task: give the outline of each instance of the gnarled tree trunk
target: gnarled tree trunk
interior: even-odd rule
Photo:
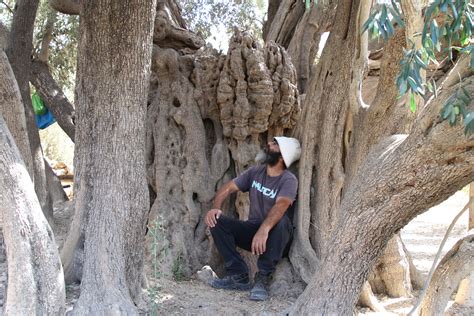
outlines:
[[[423,316],[434,315],[439,315],[443,314],[451,295],[457,288],[461,280],[472,272],[472,268],[474,264],[474,235],[471,234],[458,241],[444,257],[439,263],[434,273],[426,293],[420,306],[419,314]]]
[[[331,250],[324,255],[319,271],[294,306],[293,312],[305,314],[315,313],[351,313],[359,292],[371,268],[393,234],[405,225],[418,214],[443,200],[460,188],[470,182],[474,174],[474,156],[472,148],[474,140],[464,136],[461,126],[451,127],[446,123],[438,120],[438,114],[443,103],[460,85],[472,92],[474,88],[473,72],[467,69],[467,59],[462,59],[457,66],[462,70],[459,77],[463,83],[453,83],[448,75],[437,99],[431,99],[421,113],[409,135],[394,136],[383,141],[373,149],[347,189],[342,199],[339,212],[346,215],[339,218],[337,224],[338,229],[333,232],[330,240]],[[430,187],[429,194],[424,191],[424,187]]]
[[[159,9],[155,23],[155,28],[151,88],[149,98],[147,159],[149,185],[156,197],[151,208],[150,221],[159,221],[166,231],[165,237],[158,246],[164,257],[160,268],[168,275],[178,258],[182,258],[185,275],[189,275],[209,262],[216,268],[216,252],[209,247],[208,230],[202,218],[210,207],[216,188],[252,164],[263,140],[294,126],[299,110],[296,86],[296,74],[287,54],[277,44],[269,45],[262,49],[248,32],[235,32],[226,56],[211,50],[204,50],[194,53],[195,49],[202,44],[193,33],[180,28]],[[246,195],[239,195],[236,201],[231,200],[227,209],[228,213],[244,219],[248,215]],[[245,252],[250,266],[254,266],[255,257]]]
[[[0,116],[0,168],[2,172],[0,179],[0,212],[3,217],[3,229],[8,265],[8,283],[5,315],[63,314],[65,309],[65,287],[62,268],[53,233],[43,214],[37,198],[34,194],[33,184],[14,141],[1,115]]]
[[[266,43],[274,42],[284,47],[288,52],[296,69],[298,88],[300,93],[305,93],[307,83],[312,74],[316,57],[321,39],[323,33],[330,30],[336,10],[336,1],[332,0],[328,0],[318,1],[317,4],[312,3],[309,10],[305,10],[304,1],[285,0],[285,1],[269,1],[268,19],[265,23],[263,29],[263,36]]]
[[[31,72],[31,61],[33,30],[34,23],[39,1],[35,0],[30,1],[26,0],[20,0],[16,2],[8,45],[6,51],[9,60],[17,81],[23,102],[27,126],[31,154],[33,163],[35,191],[45,215],[52,225],[53,213],[51,199],[47,191],[47,182],[45,172],[44,160],[38,130],[36,126],[30,95],[29,83]]]
[[[410,297],[412,294],[412,287],[410,273],[410,264],[406,255],[404,246],[399,234],[396,234],[388,243],[386,248],[378,263],[375,266],[374,279],[369,279],[373,289],[378,293],[385,293],[392,297]]]
[[[295,306],[295,312],[310,313],[350,313],[364,281],[391,237],[413,217],[440,201],[473,177],[471,140],[464,137],[459,127],[453,129],[438,121],[437,116],[441,105],[455,88],[452,74],[446,79],[439,99],[430,102],[413,127],[412,118],[406,116],[407,109],[397,100],[398,92],[394,84],[406,42],[406,34],[400,30],[386,45],[386,53],[380,65],[380,85],[370,107],[361,101],[360,95],[367,62],[367,39],[361,36],[361,28],[368,15],[368,4],[357,1],[339,1],[336,15],[326,47],[306,89],[306,96],[301,121],[292,133],[303,142],[303,152],[299,167],[300,188],[297,221],[298,231],[291,253],[292,264],[310,286]],[[179,221],[194,227],[194,238],[187,244],[196,245],[196,236],[203,236],[204,224],[195,217],[188,224],[189,214],[197,217],[196,206],[202,210],[209,201],[201,201],[197,192],[192,203],[180,203],[179,193],[190,189],[180,180],[173,180],[187,170],[189,161],[204,156],[198,151],[185,153],[189,127],[186,122],[199,121],[191,95],[203,96],[200,91],[196,94],[188,88],[178,91],[169,76],[178,71],[179,76],[174,78],[184,87],[189,87],[186,79],[190,76],[196,87],[204,86],[211,95],[215,87],[214,76],[202,85],[202,77],[189,69],[202,67],[188,52],[173,44],[156,49],[157,78],[154,83],[159,87],[150,97],[151,122],[166,123],[176,136],[169,140],[154,127],[150,153],[158,158],[148,160],[151,184],[157,195],[152,215],[162,210],[167,228]],[[250,162],[259,144],[276,133],[289,132],[278,123],[267,131],[253,130],[253,123],[267,115],[266,76],[251,70],[256,61],[252,55],[254,44],[245,34],[232,38],[225,64],[214,54],[205,69],[220,72],[217,100],[220,114],[216,120],[213,98],[206,96],[208,108],[199,107],[202,117],[209,117],[208,126],[203,129],[210,131],[209,142],[196,141],[199,146],[188,145],[192,148],[213,148],[221,131],[231,154],[231,166],[222,181],[243,170]],[[260,82],[259,112],[253,109],[253,100],[248,92],[251,82]],[[166,200],[177,201],[184,215],[167,212]],[[288,46],[287,35],[281,32],[286,22],[281,22],[278,30],[272,36]],[[463,78],[463,84],[471,88],[471,74],[465,71],[457,78]],[[169,148],[179,145],[172,155],[156,154],[157,149]],[[246,201],[245,196],[237,196],[237,211],[245,209]],[[204,170],[210,165],[208,155],[207,162],[192,170]],[[202,126],[198,123],[195,135],[203,135]],[[426,194],[424,189],[433,186],[435,194]],[[324,28],[316,28],[312,36],[319,36]],[[163,93],[165,104],[160,104],[159,93]],[[274,24],[276,20],[277,10],[269,20]],[[284,27],[294,36],[294,27]],[[403,208],[400,217],[395,216],[399,208]],[[183,160],[183,171],[176,171]],[[453,148],[448,145],[450,141],[457,142]],[[282,8],[290,3],[281,1]],[[314,51],[314,42],[310,48],[306,51]],[[190,251],[185,256],[196,257]],[[179,135],[186,140],[179,143]],[[162,33],[157,39],[167,38]],[[254,74],[261,80],[251,79]],[[196,172],[195,176],[198,180],[201,174]],[[428,151],[435,157],[428,158]],[[351,259],[357,264],[351,267]],[[159,73],[167,74],[161,79]],[[166,193],[174,198],[165,198]],[[406,269],[402,274],[408,277]],[[191,121],[189,113],[194,113]],[[196,249],[185,245],[187,249]]]
[[[461,281],[456,295],[455,302],[460,305],[466,307],[470,308],[474,308],[474,271],[471,271],[468,277]],[[469,187],[469,197],[470,201],[469,208],[469,213],[468,230],[474,230],[474,182],[472,182]]]
[[[7,57],[1,46],[0,47],[0,114],[2,114],[11,132],[20,151],[22,158],[25,163],[28,172],[32,180],[34,179],[34,175],[33,164],[26,125],[24,108],[18,86],[14,75]]]

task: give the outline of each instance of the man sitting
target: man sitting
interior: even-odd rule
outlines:
[[[293,227],[286,211],[293,203],[296,197],[298,184],[297,178],[287,168],[300,157],[301,149],[299,141],[295,138],[281,137],[275,137],[273,141],[268,143],[265,149],[265,157],[264,164],[252,167],[236,178],[222,186],[218,191],[214,199],[213,207],[207,214],[205,220],[210,230],[217,248],[224,259],[227,276],[213,281],[212,286],[219,289],[248,290],[252,287],[249,282],[248,267],[236,249],[236,245],[259,256],[257,264],[259,270],[256,275],[254,285],[250,293],[250,300],[266,300],[268,296],[267,288],[270,276],[275,270],[276,265],[282,257],[284,251],[291,237]],[[222,215],[221,206],[225,199],[232,193],[238,191],[249,192],[250,206],[248,221],[241,221]]]

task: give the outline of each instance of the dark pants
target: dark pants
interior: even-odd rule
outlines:
[[[250,252],[253,238],[260,226],[260,223],[254,223],[233,219],[222,215],[217,221],[216,226],[210,230],[217,248],[224,259],[225,267],[228,275],[248,273],[248,267],[236,249],[237,246]],[[273,228],[270,232],[267,240],[265,253],[259,256],[257,263],[258,268],[261,273],[266,274],[274,272],[276,265],[282,257],[285,249],[292,235],[293,228],[290,219],[285,215]]]

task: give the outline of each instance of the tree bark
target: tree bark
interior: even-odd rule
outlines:
[[[471,271],[468,277],[461,281],[456,295],[455,302],[458,304],[463,306],[474,307],[474,271]],[[469,212],[468,231],[474,229],[474,181],[469,186],[469,200],[470,198]]]
[[[1,50],[5,50],[6,49],[8,45],[8,41],[9,35],[10,33],[8,28],[0,21],[0,48]]]
[[[410,265],[407,256],[406,257],[404,246],[399,234],[396,234],[388,243],[386,248],[375,268],[376,279],[371,280],[371,285],[375,288],[377,293],[385,293],[392,297],[412,297],[412,287],[410,275]]]
[[[471,71],[466,70],[458,78],[463,81],[458,84],[450,85],[444,84],[438,98],[430,100],[422,111],[409,135],[392,136],[375,147],[371,152],[342,199],[340,212],[346,215],[338,220],[338,229],[334,231],[330,240],[331,250],[323,258],[319,273],[315,274],[310,284],[294,305],[293,314],[309,314],[315,312],[321,314],[334,313],[347,314],[351,313],[360,290],[371,268],[391,237],[414,217],[430,207],[440,202],[471,181],[474,176],[474,139],[463,134],[462,126],[450,127],[448,123],[439,120],[439,112],[446,99],[462,85],[469,91],[474,91],[474,78]],[[459,62],[459,69],[468,69],[466,58]],[[449,76],[444,82],[452,82]]]
[[[163,8],[157,11],[154,27],[153,43],[163,48],[168,48],[179,49],[188,48],[192,50],[196,50],[204,46],[205,42],[200,37],[177,24],[173,19],[171,19],[168,13],[168,7],[163,7],[164,3],[161,3],[157,8]]]
[[[209,207],[216,185],[225,178],[231,163],[228,147],[223,138],[216,98],[220,70],[218,64],[219,56],[203,54],[205,56],[185,55],[171,48],[161,48],[155,44],[153,48],[152,73],[147,120],[147,158],[148,182],[156,197],[152,202],[150,213],[150,223],[158,222],[165,229],[163,238],[155,246],[163,256],[160,263],[160,272],[169,277],[178,257],[183,258],[183,274],[189,276],[197,269],[210,261],[211,253],[206,232],[206,226],[201,216]],[[213,266],[216,260],[211,260]]]
[[[402,239],[403,248],[404,246],[404,251],[406,254],[409,265],[410,273],[410,278],[412,286],[413,289],[418,290],[422,289],[424,285],[424,281],[420,271],[419,272],[418,268],[414,265],[413,258],[406,248],[405,245]]]
[[[149,207],[145,165],[145,137],[146,99],[150,70],[152,35],[156,1],[144,1],[139,4],[129,1],[84,1],[81,16],[77,90],[77,126],[75,160],[75,199],[76,217],[85,219],[84,265],[81,286],[81,294],[73,310],[73,314],[137,314],[137,308],[144,308],[142,288],[146,215]]]
[[[322,34],[330,29],[336,10],[336,1],[332,0],[326,0],[324,1],[318,1],[317,5],[311,5],[310,10],[306,11],[297,25],[288,46],[288,52],[297,71],[299,92],[302,94],[306,92],[306,85],[312,74],[314,66],[316,55],[318,51]]]
[[[59,12],[64,14],[75,15],[79,15],[81,11],[81,6],[82,0],[49,0],[49,3],[52,8]]]
[[[299,185],[297,223],[298,223],[297,236],[293,246],[300,249],[305,249],[304,253],[292,251],[291,260],[305,281],[309,283],[311,274],[314,269],[307,264],[314,265],[315,256],[309,248],[313,248],[317,257],[322,258],[325,252],[329,250],[327,242],[335,224],[337,209],[340,203],[341,192],[344,185],[344,164],[345,152],[344,135],[347,116],[349,108],[349,88],[352,71],[352,59],[356,52],[356,39],[357,33],[348,31],[357,29],[358,2],[340,1],[335,19],[341,22],[334,25],[327,42],[320,61],[308,86],[302,116],[303,122],[296,127],[294,135],[301,140],[303,149],[299,165]]]
[[[434,273],[425,296],[420,306],[419,315],[439,315],[443,314],[451,295],[457,288],[461,280],[472,272],[472,268],[474,263],[474,235],[471,234],[458,241],[448,253],[443,258],[438,265]]]
[[[64,202],[68,200],[66,193],[63,188],[60,180],[56,175],[47,161],[45,161],[45,171],[47,180],[48,190],[49,194],[50,194],[53,206],[57,203],[60,202]]]
[[[53,9],[49,7],[48,10],[47,21],[42,33],[42,39],[39,53],[38,54],[38,60],[39,60],[45,63],[48,63],[49,57],[50,48],[49,48],[52,38],[54,27],[57,17],[57,12]]]
[[[35,191],[39,200],[44,213],[52,225],[53,213],[51,200],[47,190],[44,161],[38,130],[36,126],[30,95],[29,81],[31,73],[31,61],[33,29],[36,13],[38,6],[38,0],[20,0],[16,2],[10,34],[8,47],[6,51],[9,60],[19,87],[23,102],[27,126],[30,147],[33,162]]]
[[[407,49],[421,49],[422,45],[422,40],[419,34],[422,33],[424,24],[424,19],[422,11],[428,1],[426,0],[402,0],[400,3],[404,16],[405,26],[405,30],[407,41]],[[424,98],[419,95],[414,95],[416,107],[415,113],[410,112],[406,114],[409,118],[407,121],[407,127],[408,129],[416,118],[416,111],[422,108],[424,104]],[[420,71],[420,77],[424,82],[426,79],[426,71],[422,68]],[[406,104],[409,104],[410,95],[406,94],[404,97]]]
[[[62,268],[52,230],[42,213],[40,205],[34,193],[33,185],[13,139],[1,115],[0,116],[0,168],[2,172],[0,179],[0,210],[3,216],[3,229],[7,255],[8,267],[8,284],[6,305],[4,311],[6,315],[63,314],[65,310],[65,287]]]
[[[0,114],[2,114],[15,140],[32,181],[33,181],[34,177],[33,163],[32,158],[26,125],[24,108],[17,82],[5,52],[0,48]]]
[[[325,67],[329,67],[336,79],[320,90],[327,91],[334,88],[336,92],[319,104],[321,98],[319,94],[308,94],[305,111],[322,111],[307,121],[308,126],[300,125],[303,129],[295,131],[295,135],[307,135],[311,124],[317,119],[317,126],[328,124],[322,130],[321,135],[317,136],[317,128],[314,132],[316,139],[308,142],[310,149],[316,143],[315,155],[308,156],[309,164],[314,164],[315,175],[308,174],[309,166],[302,167],[305,172],[300,176],[301,188],[305,186],[311,187],[311,182],[315,183],[313,196],[307,200],[315,201],[311,208],[311,225],[299,227],[303,231],[308,229],[312,247],[321,253],[327,248],[324,244],[328,239],[339,215],[343,218],[344,214],[337,211],[341,198],[349,187],[354,175],[366,158],[371,147],[385,137],[398,132],[407,132],[407,119],[406,108],[397,103],[398,91],[393,83],[399,70],[399,62],[402,58],[405,45],[405,35],[401,30],[385,44],[385,53],[382,61],[380,78],[375,99],[369,107],[362,99],[362,83],[367,67],[368,50],[367,34],[360,31],[368,16],[370,5],[365,2],[359,6],[353,3],[354,9],[349,21],[339,16],[328,21],[335,21],[325,48],[332,55],[334,51],[341,52],[337,57],[337,62],[333,62],[334,56],[326,56],[324,51],[315,74]],[[306,248],[302,257],[301,250],[293,251],[292,262],[298,266],[304,257],[313,257],[309,245],[301,246],[306,237],[297,238],[294,250]],[[406,291],[390,291],[393,296],[397,292],[409,295],[410,279],[385,281],[393,289],[396,283]],[[349,33],[346,39],[350,44],[335,43],[331,37],[342,30]],[[306,282],[311,272],[307,263],[303,263],[299,271],[303,271]],[[299,213],[303,216],[308,211],[307,204],[300,204]],[[346,97],[333,103],[335,93],[342,95],[348,90]],[[351,66],[346,66],[350,71],[350,75],[339,69],[347,63]],[[333,114],[328,117],[325,116],[329,109],[335,109]],[[326,10],[331,13],[330,8],[334,8],[334,4],[329,4]],[[346,24],[349,30],[341,28],[341,24]],[[294,43],[308,43],[308,39]],[[315,259],[303,259],[313,263]],[[299,80],[305,79],[299,73]],[[344,86],[346,82],[350,82],[349,87]],[[340,143],[333,139],[343,139]],[[353,52],[346,56],[345,51]],[[301,223],[309,222],[302,218]],[[299,35],[297,31],[293,39]],[[325,83],[319,81],[318,86]],[[308,33],[310,28],[304,28]],[[342,163],[338,162],[341,156]],[[307,88],[309,93],[312,88]],[[303,234],[299,230],[298,235]],[[333,117],[339,115],[338,119]]]
[[[264,39],[268,38],[268,33],[272,24],[279,7],[282,1],[283,0],[270,0],[269,2],[268,0],[267,19],[263,24],[262,33]]]
[[[385,313],[387,312],[385,308],[383,306],[377,299],[374,294],[373,294],[371,285],[367,282],[365,282],[362,288],[360,296],[359,295],[358,305],[360,305],[368,307],[372,310],[376,312],[381,312]]]
[[[188,29],[185,21],[181,14],[181,9],[177,1],[178,0],[157,0],[157,11],[161,11],[166,10],[170,19],[174,25],[180,28],[184,29]]]
[[[254,158],[259,150],[262,139],[283,134],[284,130],[293,127],[300,110],[297,95],[295,71],[286,52],[275,44],[260,48],[254,38],[247,32],[236,31],[231,41],[227,56],[208,49],[189,54],[189,48],[181,50],[161,47],[155,43],[153,53],[151,86],[147,119],[148,132],[147,161],[149,185],[156,194],[150,214],[150,221],[158,221],[166,229],[165,238],[159,242],[159,252],[166,249],[160,269],[165,275],[169,275],[174,262],[180,255],[184,260],[184,272],[187,277],[208,262],[215,268],[218,263],[215,248],[209,247],[208,230],[202,218],[209,209],[216,188],[234,177],[250,165],[255,164]],[[228,215],[245,219],[248,215],[248,199],[245,194],[239,194],[236,200],[231,199],[225,209]],[[244,253],[251,267],[255,266],[255,256]]]
[[[50,73],[48,65],[40,60],[33,60],[31,71],[32,71],[30,80],[37,90],[40,96],[45,102],[47,107],[51,112],[60,126],[74,143],[75,131],[74,118],[75,114],[73,105],[69,101]]]
[[[269,19],[265,24],[263,32],[265,42],[270,42],[272,41],[283,46],[283,47],[287,48],[293,36],[293,34],[298,23],[305,12],[305,7],[304,2],[297,0],[281,0],[274,16],[272,10],[272,17],[269,13]],[[276,1],[271,1],[268,7],[274,10]],[[270,25],[268,29],[266,25]]]

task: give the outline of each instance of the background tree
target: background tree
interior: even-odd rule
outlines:
[[[75,222],[84,225],[84,266],[81,285],[81,295],[75,307],[76,314],[91,314],[114,313],[137,314],[136,306],[143,308],[142,285],[143,279],[145,223],[148,206],[144,158],[145,140],[146,95],[150,71],[153,23],[156,1],[141,2],[139,6],[129,1],[106,1],[83,1],[82,5],[76,90],[77,96],[76,107],[77,121],[75,160]],[[115,84],[111,85],[112,77]]]
[[[211,0],[192,1],[186,0],[176,1],[182,9],[182,17],[186,23],[186,27],[195,32],[201,37],[208,42],[211,40],[217,41],[217,37],[222,37],[223,33],[226,33],[228,39],[232,35],[233,29],[236,26],[253,32],[257,38],[261,38],[261,34],[263,21],[259,13],[265,11],[265,1],[261,0],[241,0],[233,1]]]

